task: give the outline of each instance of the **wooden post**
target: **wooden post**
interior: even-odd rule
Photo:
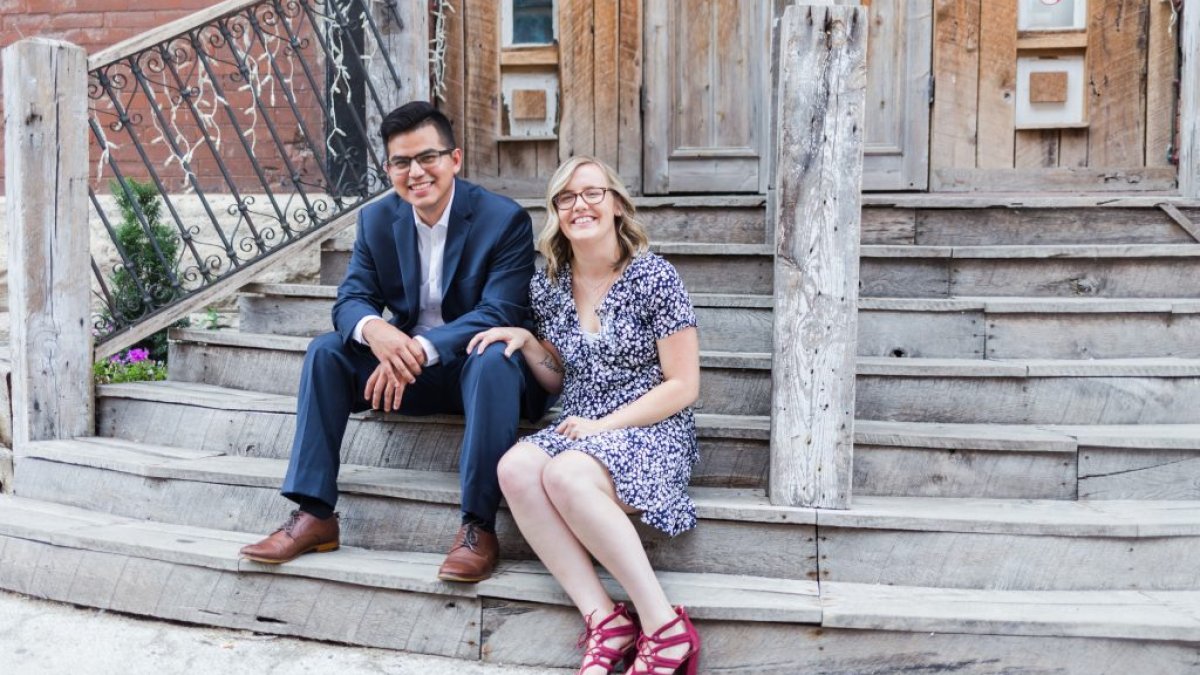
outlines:
[[[1182,43],[1180,70],[1180,95],[1178,171],[1179,190],[1183,197],[1195,199],[1200,198],[1200,6],[1193,2],[1185,4],[1181,15]]]
[[[9,249],[9,299],[11,327],[13,435],[14,449],[30,441],[66,438],[91,434],[94,426],[94,402],[91,368],[92,350],[87,186],[88,148],[85,131],[88,120],[86,51],[70,43],[37,38],[21,40],[3,50],[5,118],[5,163]]]
[[[770,488],[772,504],[844,509],[850,506],[855,395],[856,321],[859,273],[859,245],[868,16],[861,6],[796,5],[785,10],[782,27],[777,120],[777,167],[775,177],[775,313]]]

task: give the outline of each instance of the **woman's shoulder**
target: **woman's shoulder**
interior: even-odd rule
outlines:
[[[649,289],[667,284],[674,285],[682,285],[679,273],[671,263],[657,253],[646,251],[634,258],[629,265],[629,278],[637,286]]]

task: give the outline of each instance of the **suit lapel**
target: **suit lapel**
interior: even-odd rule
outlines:
[[[450,284],[453,279],[462,257],[463,250],[473,224],[473,216],[470,198],[467,185],[456,179],[455,190],[448,226],[443,258],[443,263],[441,284],[443,297],[447,295]]]
[[[402,201],[395,224],[396,245],[409,320],[415,323],[420,311],[420,285],[421,271],[417,236],[412,205]]]

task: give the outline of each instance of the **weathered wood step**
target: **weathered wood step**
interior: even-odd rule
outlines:
[[[1164,198],[1097,198],[1090,196],[1000,195],[985,197],[926,194],[863,194],[863,243],[904,243],[924,245],[961,245],[1195,243],[1194,238],[1153,202]],[[1181,212],[1195,223],[1200,219],[1200,210],[1193,204],[1180,207]],[[883,241],[885,233],[892,238]]]
[[[982,424],[948,424],[857,420],[855,428],[855,494],[906,496],[1039,498],[1146,499],[1200,499],[1200,425],[1153,425],[1046,427]],[[254,392],[183,382],[109,384],[98,388],[98,431],[103,435],[254,457],[287,458],[294,429],[295,397]],[[462,420],[454,415],[417,418],[369,412],[351,416],[341,455],[350,464],[449,472],[456,469]],[[713,487],[765,487],[768,468],[769,418],[697,414],[700,460],[693,473],[693,485]]]
[[[237,562],[236,550],[259,535],[140,521],[20,498],[0,497],[0,587],[37,597],[156,618],[503,663],[553,667],[577,666],[578,615],[538,564],[504,562],[495,578],[473,586],[433,581],[440,555],[345,548],[334,553],[306,556],[280,567]],[[1200,629],[1194,593],[970,591],[833,583],[802,581],[658,572],[669,597],[686,605],[705,639],[704,666],[707,671],[782,675],[816,670],[833,675],[859,674],[865,667],[943,669],[946,663],[995,663],[1006,672],[1186,672],[1194,662]],[[998,669],[973,668],[973,672],[1001,673]],[[623,595],[606,579],[618,599]]]
[[[1200,263],[1200,244],[1132,244],[1127,245],[960,246],[862,246],[861,289],[863,296],[892,297],[1017,296],[1066,297],[1078,296],[1151,298],[1168,296],[1193,298],[1200,297],[1200,276],[1195,273]]]
[[[210,331],[198,329],[173,329],[171,334],[169,371],[171,379],[276,393],[290,394],[297,391],[304,357],[310,338],[229,331]],[[695,407],[697,411],[718,414],[762,415],[769,414],[770,383],[769,378],[770,356],[762,353],[720,352],[701,352],[701,365],[704,375],[701,379],[701,397]]]
[[[215,455],[210,451],[178,449],[109,438],[31,443],[15,453],[21,496],[134,517],[199,527],[266,533],[276,529],[292,505],[277,493],[287,468],[287,460]],[[799,579],[816,579],[813,509],[772,506],[761,489],[691,488],[702,526],[671,539],[634,518],[655,568],[678,571],[744,574]],[[375,549],[445,553],[461,520],[458,476],[454,473],[342,465],[339,480],[343,543]],[[496,523],[504,559],[532,559],[533,555],[503,508]]]
[[[1172,358],[1086,360],[1056,359],[1016,359],[1008,360],[862,357],[858,360],[857,417],[900,421],[1023,424],[1158,424],[1189,423],[1200,418],[1200,360]],[[172,333],[170,373],[172,379],[279,393],[295,392],[308,338],[215,331],[176,329]],[[716,414],[769,415],[771,389],[769,353],[701,352],[701,395],[696,411]],[[1147,396],[1160,397],[1161,405],[1147,406]]]
[[[1200,328],[1200,299],[1184,298],[1143,299],[1034,297],[872,298],[859,300],[858,353],[862,356],[969,358],[1076,358],[1174,357],[1200,358],[1200,342],[1193,337]],[[251,284],[239,297],[241,331],[282,335],[313,336],[330,330],[330,307],[337,291],[333,286]],[[699,323],[702,350],[770,351],[773,344],[773,298],[762,295],[691,293]]]
[[[696,529],[671,540],[639,526],[656,569],[814,579],[849,582],[968,588],[1057,589],[1200,589],[1200,569],[1170,563],[1200,554],[1200,510],[1197,502],[1125,501],[1080,502],[1036,500],[858,497],[848,511],[818,511],[770,505],[763,491],[693,488],[701,523]],[[286,468],[286,461],[200,454],[188,457],[122,440],[81,440],[32,443],[16,453],[21,496],[185,525],[254,532],[270,532],[290,505],[276,494]],[[443,551],[458,522],[458,486],[455,474],[344,466],[340,481],[344,541],[350,545],[389,550]],[[529,559],[533,556],[503,510],[497,526],[505,559]],[[197,504],[219,504],[221,508],[199,509]],[[930,562],[929,551],[938,551],[936,564]],[[1112,574],[1117,567],[1130,573]]]

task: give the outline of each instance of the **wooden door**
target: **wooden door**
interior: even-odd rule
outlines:
[[[644,190],[647,194],[690,192],[764,192],[768,173],[766,160],[769,92],[767,68],[771,40],[768,18],[772,3],[737,0],[649,0],[644,4],[645,24],[643,132]]]
[[[932,40],[932,0],[869,0],[868,70],[865,120],[863,190],[925,190],[928,185]]]

